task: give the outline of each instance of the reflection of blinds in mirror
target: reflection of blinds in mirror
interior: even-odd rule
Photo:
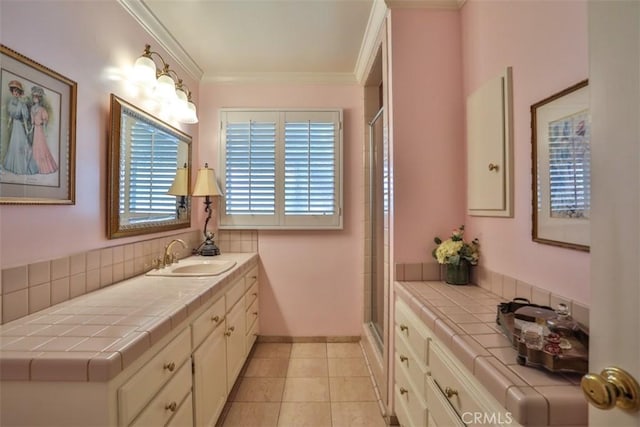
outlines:
[[[161,131],[146,123],[124,116],[126,133],[129,137],[128,154],[129,162],[128,169],[124,169],[124,184],[121,189],[120,200],[121,213],[129,218],[129,222],[134,223],[138,220],[146,220],[161,221],[175,218],[176,198],[167,193],[175,175],[177,167],[178,141],[175,137]],[[128,197],[123,193],[122,188],[129,188]],[[153,214],[153,218],[149,218],[147,214]],[[157,214],[167,213],[166,217]]]
[[[587,111],[583,111],[549,123],[549,163],[550,185],[550,216],[556,218],[589,218],[590,208],[590,153],[588,115]]]

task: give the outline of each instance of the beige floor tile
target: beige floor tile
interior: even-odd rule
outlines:
[[[256,357],[250,359],[244,374],[245,377],[285,377],[287,374],[289,359],[283,358],[254,358]]]
[[[253,358],[290,358],[291,348],[292,344],[288,343],[256,343],[252,357]]]
[[[330,358],[354,358],[363,357],[362,351],[359,343],[327,343],[327,356]]]
[[[282,402],[325,402],[329,401],[329,383],[327,377],[321,378],[292,378],[290,377],[286,379],[284,390],[284,394],[282,398]]]
[[[369,374],[364,358],[328,358],[328,368],[329,376],[334,377],[353,377],[368,376]]]
[[[244,402],[280,402],[282,398],[285,381],[285,378],[260,378],[244,377],[239,379],[240,383],[237,388],[237,390],[233,396],[233,401]]]
[[[332,427],[330,402],[282,402],[280,409],[280,413],[278,421],[278,427]]]
[[[369,377],[329,377],[330,387],[330,396],[332,402],[352,402],[375,401],[376,398],[372,383]]]
[[[293,343],[291,353],[291,358],[327,358],[327,343]]]
[[[229,411],[222,424],[223,427],[273,427],[277,426],[280,403],[263,403],[241,402],[235,402],[231,404]]]
[[[331,402],[332,424],[333,427],[386,427],[377,402]]]
[[[326,358],[291,358],[289,360],[289,364],[286,376],[289,377],[328,377],[328,367]]]

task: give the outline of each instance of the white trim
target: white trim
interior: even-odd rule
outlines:
[[[364,85],[367,76],[366,74],[369,69],[369,62],[374,55],[376,48],[377,50],[379,33],[384,23],[387,13],[387,6],[384,0],[374,0],[365,32],[354,70],[355,77],[359,84]]]
[[[452,9],[456,10],[461,8],[467,0],[385,0],[387,5],[391,9],[411,8],[436,9]]]
[[[231,74],[207,74],[202,77],[202,82],[225,83],[276,83],[299,84],[357,84],[357,81],[352,73],[326,73],[278,72],[269,73],[261,72],[257,73],[251,72],[240,72]]]
[[[135,19],[178,64],[182,68],[196,81],[200,81],[203,75],[203,71],[180,44],[141,0],[117,0],[120,5]],[[140,52],[142,52],[144,46],[140,46]]]

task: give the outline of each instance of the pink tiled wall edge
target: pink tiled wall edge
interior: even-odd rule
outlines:
[[[178,251],[179,258],[183,258],[191,255],[191,249],[197,247],[201,242],[201,232],[196,230],[132,243],[87,251],[56,259],[2,269],[0,277],[0,325],[17,319],[59,303],[144,273],[151,269],[152,260],[162,255],[165,247],[172,239],[181,238],[187,243],[188,249]],[[222,253],[233,252],[258,252],[257,231],[221,231],[216,236],[215,240]]]
[[[507,300],[511,300],[515,297],[523,297],[536,304],[545,305],[555,308],[561,303],[567,304],[574,319],[587,327],[589,326],[589,307],[584,304],[556,294],[542,288],[534,286],[514,278],[491,271],[480,265],[472,268],[471,275],[471,282]],[[435,262],[425,263],[398,263],[395,267],[395,280],[402,281],[425,281],[442,280],[442,270],[441,265]]]

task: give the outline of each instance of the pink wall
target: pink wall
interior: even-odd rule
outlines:
[[[122,244],[145,239],[141,237],[113,240],[106,239],[107,135],[109,108],[109,94],[113,93],[138,105],[145,106],[145,98],[137,95],[126,81],[126,74],[147,43],[160,52],[193,91],[197,102],[197,84],[180,68],[116,1],[71,2],[59,1],[2,1],[0,18],[1,38],[3,44],[77,82],[78,86],[76,153],[76,204],[72,206],[30,206],[0,205],[0,268],[6,268],[56,258],[91,249]],[[192,134],[197,145],[197,126],[182,127],[186,132]]]
[[[235,84],[220,84],[203,82],[201,86],[200,119],[200,158],[218,166],[219,121],[218,109],[225,107],[302,108],[344,108],[344,229],[339,231],[260,231],[258,239],[261,264],[260,287],[261,334],[281,336],[327,336],[360,335],[363,316],[363,241],[364,237],[363,152],[364,130],[363,89],[357,85]]]
[[[464,108],[461,85],[462,69],[460,50],[460,20],[458,11],[415,9],[393,9],[391,15],[391,95],[393,128],[394,206],[394,254],[396,263],[432,261],[433,239],[437,234],[443,237],[464,221],[465,186],[463,146],[464,136],[463,122]]]
[[[464,76],[463,83],[465,97],[485,81],[500,73],[507,66],[513,66],[514,105],[515,215],[510,219],[467,217],[469,235],[478,236],[482,245],[482,263],[489,269],[584,303],[589,303],[590,258],[588,253],[535,243],[531,239],[531,150],[530,105],[588,77],[587,1],[510,1],[468,0],[462,9],[462,52]]]

